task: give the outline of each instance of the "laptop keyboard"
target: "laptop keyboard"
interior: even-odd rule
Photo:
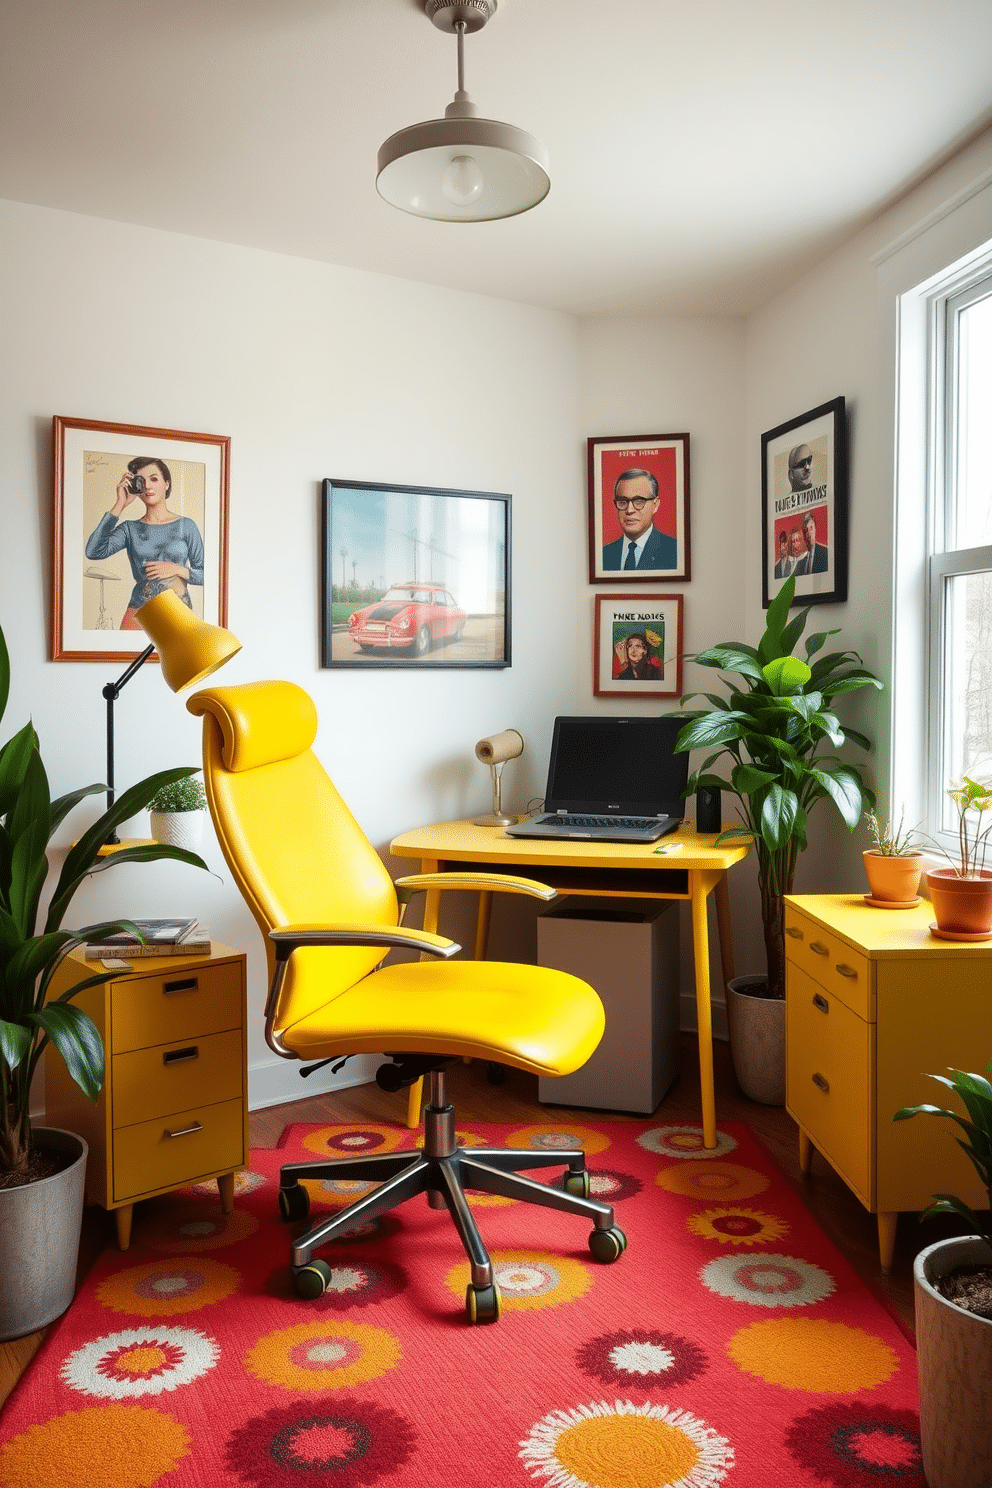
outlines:
[[[594,828],[599,829],[613,827],[636,829],[646,829],[655,827],[660,823],[657,817],[620,817],[609,815],[585,815],[564,813],[545,816],[542,820],[542,824],[553,825],[569,828]]]

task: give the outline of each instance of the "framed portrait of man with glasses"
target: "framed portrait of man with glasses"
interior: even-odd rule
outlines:
[[[783,423],[762,435],[762,601],[765,608],[786,579],[794,576],[796,603],[809,604],[844,601],[847,595],[847,545],[848,491],[845,401],[842,396]]]
[[[589,571],[591,584],[652,582],[686,582],[690,577],[689,511],[689,434],[682,433],[651,436],[590,437],[588,441]]]

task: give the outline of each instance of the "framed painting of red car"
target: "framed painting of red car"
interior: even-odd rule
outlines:
[[[510,665],[510,496],[504,494],[326,479],[323,484],[322,537],[322,667],[502,668]]]
[[[684,582],[690,579],[689,508],[689,434],[595,437],[587,439],[589,520],[589,581],[593,584]]]

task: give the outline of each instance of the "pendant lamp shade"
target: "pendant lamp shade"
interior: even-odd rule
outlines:
[[[166,590],[150,600],[136,612],[135,617],[147,634],[159,654],[163,679],[175,693],[195,685],[230,660],[241,648],[241,643],[230,631],[203,621],[181,602],[174,592]]]

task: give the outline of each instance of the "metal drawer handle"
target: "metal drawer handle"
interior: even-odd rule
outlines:
[[[815,942],[810,942],[810,950],[814,952],[815,954],[825,956],[829,955],[829,951],[828,947],[819,942],[813,941]]]
[[[170,1138],[176,1138],[190,1134],[194,1134],[203,1130],[202,1124],[196,1121],[191,1125],[182,1129],[172,1131],[167,1129],[165,1134]]]
[[[830,1086],[828,1081],[821,1073],[815,1072],[811,1077],[814,1084],[825,1093],[829,1093]]]
[[[162,1057],[164,1065],[168,1066],[197,1059],[199,1053],[198,1046],[188,1046],[190,1047],[165,1052]]]
[[[858,971],[844,963],[837,963],[835,969],[838,974],[849,979],[858,979]]]
[[[180,992],[198,989],[198,978],[194,977],[163,983],[163,991],[164,995],[169,995]]]
[[[829,1003],[826,998],[819,994],[815,994],[812,999],[812,1005],[825,1014],[829,1012]]]
[[[790,925],[786,927],[786,934],[795,939],[802,940],[804,937],[803,933],[798,927]]]

